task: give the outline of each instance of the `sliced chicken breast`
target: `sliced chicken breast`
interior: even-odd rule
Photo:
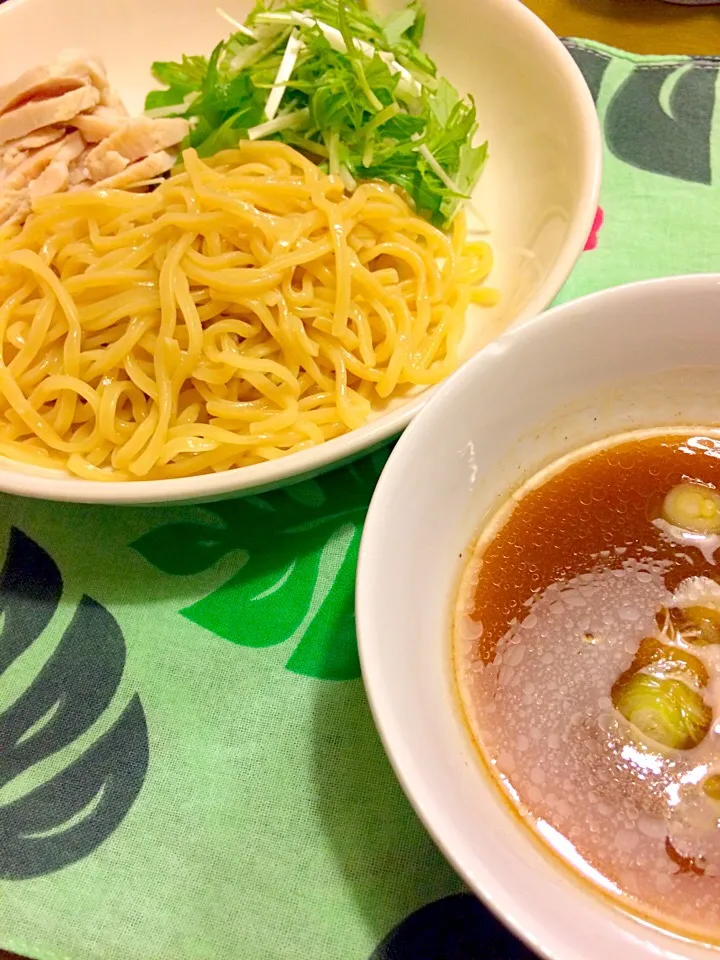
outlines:
[[[116,92],[110,87],[103,64],[80,51],[66,51],[53,64],[28,71],[12,83],[0,87],[0,223],[25,219],[35,198],[54,193],[97,186],[110,189],[133,189],[166,173],[173,165],[177,151],[173,150],[189,132],[189,122],[180,118],[130,117]]]
[[[5,172],[0,165],[0,191],[15,190],[20,190],[39,176],[50,163],[58,161],[69,167],[82,153],[85,148],[84,140],[79,132],[74,131],[61,139],[42,148],[28,153],[23,161]]]
[[[26,191],[19,192],[15,191],[0,192],[0,226],[13,221],[19,221],[24,220],[30,209],[30,201]]]
[[[73,131],[61,140],[33,152],[20,164],[0,178],[0,224],[9,219],[24,217],[30,209],[30,202],[34,197],[67,190],[72,165],[82,154],[86,147],[84,140],[79,132]]]
[[[10,141],[0,147],[0,184],[4,177],[31,156],[33,152],[58,141],[65,137],[67,131],[63,126],[47,127],[19,139]]]
[[[104,100],[109,89],[106,72],[101,62],[91,57],[83,51],[68,50],[63,52],[52,64],[32,68],[10,83],[0,87],[0,114],[31,100],[58,96],[87,85],[95,86]]]
[[[92,180],[98,181],[119,172],[123,167],[142,158],[176,145],[187,135],[189,128],[188,122],[181,118],[154,119],[142,116],[129,119],[126,123],[99,143],[88,155],[86,165],[89,176]]]
[[[114,109],[100,105],[90,112],[78,115],[71,120],[70,124],[79,130],[88,143],[98,143],[119,131],[130,118],[125,114],[120,113]]]
[[[127,189],[145,181],[160,176],[172,168],[176,157],[167,151],[158,151],[129,165],[122,171],[97,182],[93,186],[102,188]]]
[[[14,150],[21,152],[25,152],[45,146],[65,136],[66,130],[63,126],[59,125],[40,128],[21,138],[9,141],[0,148],[0,163],[2,163],[2,159],[6,152],[10,152]]]
[[[53,160],[45,169],[42,174],[28,185],[27,192],[31,201],[37,197],[55,194],[67,190],[69,179],[69,167],[67,163],[60,160]]]
[[[100,94],[94,86],[87,85],[50,99],[32,101],[0,115],[0,144],[23,137],[40,128],[61,123],[66,123],[79,113],[92,108],[99,103]]]

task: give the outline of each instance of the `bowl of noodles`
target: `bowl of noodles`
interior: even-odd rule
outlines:
[[[8,0],[0,6],[0,491],[21,495],[78,502],[141,503],[204,499],[259,491],[300,479],[356,457],[401,432],[440,383],[505,329],[539,312],[552,301],[584,247],[597,206],[602,144],[592,98],[571,56],[543,24],[516,0],[427,0],[421,5],[366,8],[353,0],[245,4],[239,1],[218,12],[212,3],[123,0],[102,7],[77,0]]]

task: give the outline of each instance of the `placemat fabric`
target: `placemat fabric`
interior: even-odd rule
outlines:
[[[1,498],[0,556],[5,555],[0,597],[0,947],[41,960],[454,960],[518,960],[529,955],[467,894],[414,815],[387,763],[371,720],[359,676],[353,609],[354,574],[363,519],[387,449],[339,471],[272,494],[202,506],[112,510]],[[567,41],[595,97],[605,134],[605,173],[601,205],[588,246],[558,301],[618,283],[666,274],[719,270],[720,136],[717,60],[636,57],[583,41]]]

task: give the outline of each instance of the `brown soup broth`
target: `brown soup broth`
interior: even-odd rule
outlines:
[[[679,434],[631,439],[567,463],[522,494],[505,520],[481,537],[464,578],[454,624],[456,668],[464,709],[484,755],[512,803],[554,851],[631,908],[687,932],[720,938],[720,799],[710,799],[704,786],[708,777],[720,772],[720,644],[689,644],[676,636],[676,655],[701,664],[700,697],[712,721],[699,743],[679,750],[647,737],[617,709],[614,690],[632,670],[643,638],[664,638],[662,617],[685,597],[720,607],[720,537],[677,540],[659,518],[665,496],[677,485],[691,480],[720,490],[720,439]]]

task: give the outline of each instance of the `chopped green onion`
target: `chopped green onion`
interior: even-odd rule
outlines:
[[[706,687],[709,681],[709,676],[707,668],[701,659],[694,654],[679,647],[664,643],[655,637],[647,637],[642,640],[627,674],[622,675],[619,681],[638,670],[642,670],[654,676],[674,676],[700,688]]]
[[[656,619],[659,628],[668,634],[671,639],[679,639],[687,643],[703,646],[720,643],[720,610],[711,607],[699,605],[692,605],[685,607],[662,608]]]
[[[720,493],[713,489],[702,484],[685,482],[677,485],[666,496],[662,507],[663,518],[672,525],[693,532],[707,534],[720,532]]]
[[[714,800],[720,800],[720,774],[713,774],[705,779],[703,783],[703,790],[707,796]]]
[[[642,672],[637,672],[623,682],[613,686],[612,699],[615,707],[629,723],[650,739],[666,747],[684,750],[697,746],[708,732],[712,721],[712,710],[705,702],[700,693],[680,680],[654,677]]]

